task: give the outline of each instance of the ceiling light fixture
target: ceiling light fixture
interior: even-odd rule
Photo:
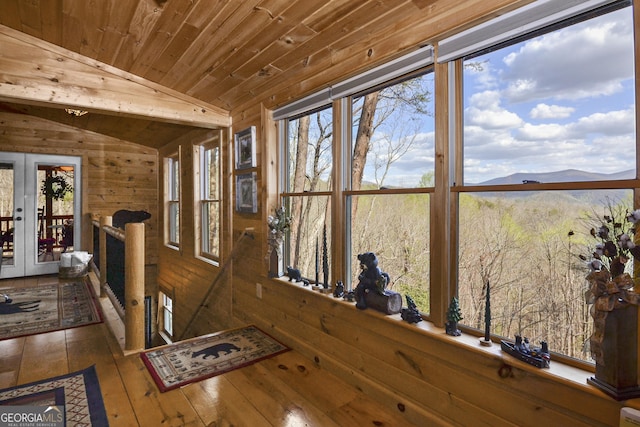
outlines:
[[[68,108],[65,108],[65,111],[69,114],[78,117],[82,116],[88,113],[88,111],[84,110]]]

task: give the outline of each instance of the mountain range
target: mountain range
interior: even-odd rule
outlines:
[[[477,185],[493,185],[520,184],[526,181],[536,181],[541,183],[562,182],[571,182],[594,181],[610,180],[633,179],[635,171],[633,169],[611,174],[605,174],[589,172],[573,169],[567,169],[567,170],[543,173],[517,173],[503,177],[496,178],[482,182]],[[467,185],[475,185],[473,184],[467,183]]]
[[[554,191],[520,191],[498,192],[474,193],[483,197],[496,197],[511,198],[520,197],[533,198],[539,201],[558,201],[573,202],[583,204],[600,205],[608,200],[622,200],[630,194],[627,190],[558,190]],[[635,175],[635,170],[628,170],[612,174],[605,174],[589,172],[573,169],[544,173],[517,173],[503,177],[496,178],[474,185],[497,185],[522,184],[528,181],[535,181],[540,183],[567,182],[582,182],[612,180],[633,179]]]

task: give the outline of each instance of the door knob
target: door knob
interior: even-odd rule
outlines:
[[[22,208],[17,208],[17,210],[16,208],[17,212],[22,212]]]
[[[15,221],[21,221],[22,219],[22,217],[17,217],[16,216]]]

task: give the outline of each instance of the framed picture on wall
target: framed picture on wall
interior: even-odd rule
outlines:
[[[235,133],[235,147],[236,169],[243,169],[255,167],[257,166],[256,157],[256,135],[255,126],[251,126],[245,130]]]
[[[257,202],[257,173],[255,172],[236,175],[236,211],[247,213],[257,213],[258,209]]]

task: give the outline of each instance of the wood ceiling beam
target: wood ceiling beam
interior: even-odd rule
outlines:
[[[14,30],[0,24],[0,101],[39,106],[80,109],[110,115],[134,118],[141,118],[163,122],[207,128],[229,127],[231,122],[229,112],[132,74]]]

